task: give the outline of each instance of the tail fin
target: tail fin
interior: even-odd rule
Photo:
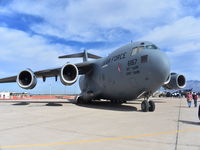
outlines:
[[[98,59],[102,58],[102,57],[89,53],[88,54],[86,50],[83,50],[85,51],[81,53],[66,55],[57,57],[60,58],[77,58],[82,57],[84,62],[89,60],[87,59],[89,58]]]

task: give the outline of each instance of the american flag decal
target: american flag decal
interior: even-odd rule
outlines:
[[[118,66],[118,72],[121,72],[121,67],[119,63]]]

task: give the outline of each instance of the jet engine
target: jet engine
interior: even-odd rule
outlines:
[[[180,89],[185,87],[186,83],[186,79],[184,75],[182,75],[175,73],[171,73],[171,78],[168,83],[167,83],[164,85],[162,86],[166,89],[171,89],[169,90],[174,89]]]
[[[32,89],[36,86],[37,82],[37,79],[34,73],[31,69],[27,69],[22,71],[18,74],[17,79],[17,81],[16,81],[19,86],[24,89]]]
[[[78,73],[79,75],[78,70],[78,68],[73,64],[68,64],[64,65],[61,69],[60,76],[61,83],[65,85],[71,85],[73,84],[77,81],[78,77]]]

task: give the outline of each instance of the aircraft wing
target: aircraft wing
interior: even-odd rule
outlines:
[[[61,75],[60,74],[60,70],[61,72],[62,67],[57,67],[59,68],[50,69],[42,70],[34,72],[33,72],[36,77],[39,78],[53,77]],[[83,62],[81,63],[80,63],[74,65],[78,68],[79,74],[79,75],[84,74],[86,74],[92,70],[93,63],[91,62]],[[16,76],[14,76],[3,78],[0,79],[0,83],[7,83],[16,82],[17,78],[17,74]]]
[[[7,83],[16,82],[17,76],[10,76],[12,77],[8,77],[0,79],[0,83]]]

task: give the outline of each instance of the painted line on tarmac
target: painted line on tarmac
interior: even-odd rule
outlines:
[[[72,144],[89,143],[95,142],[112,141],[117,140],[130,139],[146,137],[149,137],[161,135],[166,135],[180,133],[195,131],[196,131],[200,130],[200,128],[191,128],[193,129],[188,129],[176,131],[162,132],[158,133],[146,134],[131,136],[117,137],[112,138],[96,139],[87,140],[71,141],[61,142],[55,143],[39,144],[22,145],[16,145],[4,146],[0,146],[0,150],[1,148],[6,149],[23,148],[34,147],[41,147],[54,146],[63,145]]]

